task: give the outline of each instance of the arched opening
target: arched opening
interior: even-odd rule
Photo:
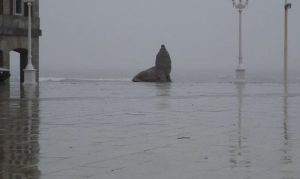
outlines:
[[[27,64],[27,57],[28,53],[27,49],[23,49],[19,48],[21,49],[15,49],[12,51],[10,51],[10,68],[11,76],[10,80],[16,82],[24,82],[24,70]]]

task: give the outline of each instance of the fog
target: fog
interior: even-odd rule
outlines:
[[[192,0],[72,0],[40,0],[41,27],[43,32],[40,43],[40,65],[41,76],[62,76],[72,74],[82,75],[87,74],[97,76],[107,72],[111,74],[123,72],[130,75],[154,65],[154,61],[161,44],[165,44],[171,56],[173,68],[172,74],[187,72],[200,73],[204,71],[217,71],[219,76],[224,73],[231,74],[237,66],[238,60],[238,12],[233,7],[231,0],[210,0],[204,1]],[[264,72],[264,70],[281,73],[283,64],[283,46],[284,0],[249,0],[249,5],[243,13],[243,49],[244,63],[248,73]],[[291,71],[297,71],[300,66],[300,28],[299,19],[300,15],[299,2],[291,0],[292,8],[289,12],[289,67]]]

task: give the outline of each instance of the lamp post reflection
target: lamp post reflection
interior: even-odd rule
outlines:
[[[281,170],[282,178],[282,179],[291,178],[296,178],[299,176],[295,176],[293,175],[297,175],[293,169],[289,169],[289,166],[293,166],[290,164],[293,164],[292,145],[291,141],[289,121],[289,113],[288,94],[288,90],[287,86],[284,86],[283,105],[283,131],[282,136],[281,149],[282,155],[280,156],[280,160],[281,164],[283,167],[281,168],[286,168]]]
[[[40,175],[40,172],[38,168],[39,156],[39,103],[36,98],[38,95],[38,91],[33,91],[31,97],[29,98],[25,95],[23,99],[12,99],[7,96],[4,98],[0,95],[0,115],[0,179],[38,179]],[[1,94],[9,94],[9,87],[6,92],[1,90],[0,93]]]
[[[247,138],[243,134],[242,122],[243,114],[243,95],[245,87],[245,83],[235,83],[237,91],[237,100],[238,108],[237,106],[238,112],[237,116],[238,118],[237,125],[237,129],[233,130],[231,135],[230,142],[230,167],[233,168],[247,168],[251,167],[251,162],[249,158],[247,158],[247,152],[245,143],[247,142]]]
[[[239,138],[238,142],[239,144],[239,148],[242,148],[242,113],[243,97],[243,93],[245,86],[244,84],[236,84],[237,91],[238,103],[238,134]]]
[[[292,159],[289,153],[290,151],[289,137],[289,133],[288,128],[289,130],[288,117],[288,98],[286,94],[285,94],[283,98],[283,115],[284,113],[283,122],[283,143],[282,141],[283,147],[281,151],[283,152],[283,156],[281,157],[281,161],[283,164],[287,164],[292,163]]]

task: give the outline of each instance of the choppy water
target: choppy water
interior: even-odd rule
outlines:
[[[198,178],[259,179],[263,178],[278,179],[300,179],[300,110],[300,84],[295,83],[289,85],[289,94],[284,96],[283,87],[280,83],[251,83],[244,86],[237,86],[231,83],[173,83],[169,84],[149,83],[133,83],[125,79],[90,80],[70,79],[56,79],[43,79],[37,89],[20,89],[18,84],[12,82],[11,87],[0,85],[0,179],[75,179],[79,178],[106,179],[145,179],[162,178],[167,179]]]

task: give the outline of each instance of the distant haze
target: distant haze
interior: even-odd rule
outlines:
[[[82,74],[100,75],[105,72],[112,74],[123,72],[127,75],[134,75],[139,71],[154,65],[155,57],[161,44],[165,44],[171,56],[173,65],[173,74],[193,71],[193,73],[208,71],[216,71],[221,76],[225,73],[231,74],[237,65],[238,47],[238,11],[232,7],[232,0],[210,0],[204,1],[192,0],[56,0],[40,0],[41,27],[43,31],[40,44],[41,52],[40,60],[42,76],[62,76],[70,74],[77,74],[77,78]],[[265,70],[281,73],[283,64],[283,40],[284,0],[249,0],[249,5],[243,14],[244,62],[248,74]],[[300,2],[292,0],[292,8],[289,12],[289,64],[291,70],[296,71],[300,68],[300,26],[299,22],[300,12]]]

